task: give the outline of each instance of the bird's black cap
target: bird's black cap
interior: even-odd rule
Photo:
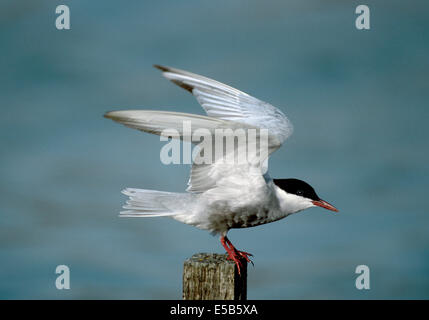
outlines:
[[[312,200],[317,201],[321,200],[318,196],[313,188],[309,184],[304,181],[297,179],[289,178],[291,179],[273,179],[274,184],[283,190],[288,193],[293,194],[307,198]]]

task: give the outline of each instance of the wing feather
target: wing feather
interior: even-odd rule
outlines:
[[[187,191],[196,192],[202,192],[214,188],[219,179],[223,179],[234,171],[247,172],[258,175],[265,173],[268,167],[267,156],[279,148],[286,139],[292,134],[293,126],[285,115],[278,109],[271,105],[232,87],[212,79],[178,69],[155,65],[163,74],[169,80],[193,94],[197,100],[206,112],[208,117],[176,112],[168,112],[141,110],[129,110],[108,112],[105,116],[132,128],[162,136],[164,129],[174,129],[179,132],[179,138],[184,139],[183,121],[192,121],[192,131],[201,128],[208,129],[212,135],[215,129],[248,129],[252,128],[267,129],[268,133],[268,155],[261,157],[260,153],[252,160],[247,163],[238,165],[225,162],[223,158],[215,158],[212,164],[201,164],[193,163]],[[234,148],[234,152],[242,152],[238,148]],[[198,148],[203,145],[199,143]]]
[[[268,155],[278,149],[282,144],[293,132],[293,126],[287,117],[278,109],[268,103],[264,102],[230,86],[209,78],[178,69],[163,66],[155,65],[155,67],[163,71],[163,75],[174,83],[192,93],[206,112],[209,117],[220,119],[243,124],[249,126],[268,130]],[[214,163],[210,165],[204,164],[193,164],[187,190],[193,192],[202,192],[214,188],[218,180],[234,170],[231,164],[224,163],[222,159],[215,159]],[[267,158],[259,160],[259,169],[262,174],[265,174],[268,168]],[[247,170],[253,170],[254,166],[249,162]],[[237,152],[236,148],[233,152]]]
[[[163,66],[155,65],[155,67],[163,71],[163,75],[169,80],[192,93],[206,112],[208,116],[224,120],[235,121],[241,123],[268,130],[271,152],[279,148],[284,141],[293,133],[293,126],[287,117],[278,109],[268,103],[264,102],[230,86],[209,78],[178,69]]]

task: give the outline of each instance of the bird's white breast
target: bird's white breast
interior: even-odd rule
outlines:
[[[197,202],[194,204],[192,216],[188,216],[188,223],[203,229],[209,230],[214,233],[225,233],[232,228],[240,228],[251,227],[275,221],[285,217],[288,213],[282,212],[281,205],[275,185],[271,183],[267,184],[265,180],[261,175],[257,176],[241,175],[233,175],[224,180],[219,182],[217,187],[210,190],[200,195]]]

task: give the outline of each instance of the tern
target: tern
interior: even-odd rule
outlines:
[[[169,217],[220,236],[220,242],[227,252],[229,258],[235,262],[239,273],[244,261],[250,262],[251,253],[236,249],[226,235],[230,229],[252,227],[280,220],[290,215],[312,207],[320,207],[337,212],[336,208],[319,197],[312,186],[300,179],[272,179],[267,172],[269,155],[279,148],[292,133],[293,127],[288,118],[277,108],[234,88],[214,80],[176,68],[153,65],[162,71],[163,76],[191,93],[206,112],[206,116],[175,112],[143,110],[124,110],[107,112],[104,116],[129,127],[153,134],[163,135],[165,131],[172,128],[179,132],[178,138],[188,141],[182,128],[185,121],[191,123],[193,132],[202,128],[212,134],[219,129],[258,129],[267,131],[267,153],[257,152],[255,156],[243,162],[226,162],[224,157],[215,157],[212,163],[193,163],[186,192],[180,193],[131,188],[127,188],[121,192],[129,197],[120,216],[127,217]]]

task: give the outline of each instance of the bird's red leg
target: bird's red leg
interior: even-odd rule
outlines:
[[[220,240],[221,242],[221,243],[227,252],[228,254],[228,259],[233,260],[235,263],[237,267],[239,275],[240,274],[241,274],[240,270],[242,265],[241,260],[240,262],[241,256],[237,254],[234,250],[235,249],[234,247],[230,248],[229,243],[230,245],[230,241],[225,237],[227,236],[221,236]]]
[[[237,250],[226,236],[225,235],[225,240],[226,242],[229,246],[235,253],[239,255],[243,258],[248,262],[252,263],[253,266],[253,262],[250,260],[249,256],[253,256],[253,255],[247,252],[243,251]]]
[[[237,250],[232,244],[226,236],[221,236],[220,240],[222,245],[226,250],[229,256],[228,259],[233,260],[237,266],[238,270],[238,273],[241,274],[240,271],[242,264],[241,259],[245,259],[247,262],[251,262],[253,265],[253,263],[248,257],[248,256],[252,256],[251,254],[246,252]]]

